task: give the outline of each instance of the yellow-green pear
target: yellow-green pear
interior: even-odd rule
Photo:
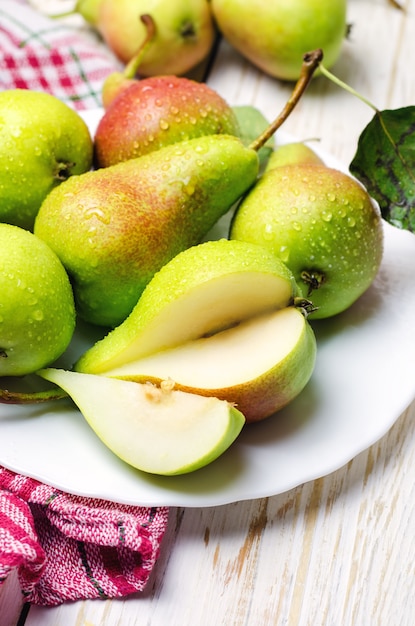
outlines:
[[[64,389],[75,403],[94,432],[113,453],[131,466],[145,472],[162,475],[174,475],[192,472],[212,462],[227,450],[238,436],[245,423],[243,414],[229,403],[212,397],[205,397],[176,390],[167,382],[159,387],[69,371],[60,369],[49,368],[38,372],[40,376]]]
[[[305,143],[301,142],[291,142],[276,146],[274,150],[270,154],[265,167],[265,172],[277,167],[285,165],[302,164],[311,164],[324,165],[323,159],[309,146]]]
[[[189,341],[175,348],[164,350],[125,364],[106,372],[106,376],[113,376],[142,383],[149,382],[159,385],[165,380],[170,380],[175,389],[219,398],[232,403],[242,412],[248,422],[258,421],[269,417],[292,401],[306,386],[314,369],[317,348],[314,333],[301,308],[289,306],[282,309],[251,317],[235,326],[208,336]]]
[[[297,295],[297,288],[292,274],[281,260],[263,247],[243,242],[222,239],[207,242],[191,247],[176,256],[155,274],[128,318],[83,354],[75,365],[75,370],[90,373],[101,374],[143,357],[228,328],[244,320],[266,312],[289,306]]]
[[[72,338],[75,327],[75,311],[73,294],[69,279],[60,261],[51,249],[41,240],[25,229],[10,224],[0,224],[0,377],[11,376],[22,376],[33,373],[38,369],[51,364],[65,352]]]
[[[77,112],[51,94],[24,89],[13,89],[0,92],[0,221],[32,230],[36,215],[43,201],[50,191],[72,176],[89,170],[92,164],[92,140],[87,125]]]
[[[245,0],[212,0],[211,5],[214,17],[222,34],[238,51],[260,69],[270,75],[283,80],[297,80],[300,74],[304,54],[316,49],[323,49],[325,66],[330,67],[338,60],[347,31],[346,18],[347,0],[259,0],[252,2]]]
[[[353,304],[371,285],[379,269],[383,253],[383,224],[379,210],[363,186],[355,179],[339,170],[321,165],[298,164],[277,167],[267,172],[240,203],[233,217],[230,230],[230,238],[262,245],[276,255],[291,269],[303,297],[311,299],[316,310],[310,314],[310,318],[325,318],[340,313]]]
[[[111,166],[73,177],[51,192],[42,204],[35,223],[35,233],[55,251],[71,277],[79,316],[90,323],[111,327],[118,325],[130,314],[145,287],[155,273],[179,252],[200,242],[212,227],[256,181],[258,170],[258,156],[256,151],[244,146],[239,138],[228,135],[212,135],[192,139],[164,147],[152,153]]]

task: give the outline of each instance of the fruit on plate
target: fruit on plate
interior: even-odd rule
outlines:
[[[232,402],[244,415],[247,422],[259,421],[269,417],[291,402],[304,388],[311,377],[315,364],[317,347],[314,333],[302,308],[292,305],[287,307],[243,320],[237,325],[211,335],[189,341],[174,348],[163,350],[108,371],[106,375],[143,383],[150,382],[159,386],[165,380],[173,380],[176,389],[197,394],[215,397]]]
[[[324,165],[324,162],[320,156],[309,146],[305,143],[301,142],[291,142],[276,146],[269,156],[265,168],[265,172],[282,165],[299,164],[311,164]]]
[[[202,243],[183,251],[162,267],[149,283],[129,317],[83,354],[75,365],[75,370],[97,374],[101,374],[160,351],[179,346],[189,341],[209,336],[258,315],[290,306],[297,295],[297,287],[292,275],[283,262],[272,253],[262,247],[244,242],[220,239]]]
[[[173,475],[191,472],[209,464],[225,452],[238,436],[245,422],[244,416],[228,402],[211,397],[200,396],[175,390],[168,380],[159,387],[58,369],[50,368],[39,372],[40,376],[62,387],[71,397],[95,433],[113,453],[130,465],[145,472],[162,475]]]
[[[377,274],[383,254],[383,223],[378,209],[363,186],[348,174],[327,166],[299,164],[277,167],[264,174],[262,178],[240,203],[233,217],[230,230],[230,237],[264,246],[278,256],[292,271],[303,296],[311,299],[316,309],[309,317],[316,318],[330,317],[345,310],[367,290]]]
[[[146,36],[146,28],[140,19],[141,15],[150,14],[156,24],[156,34],[140,64],[140,76],[167,74],[183,75],[207,57],[213,45],[215,34],[215,29],[208,0],[192,0],[177,3],[170,0],[101,0],[97,10],[97,19],[93,24],[109,47],[122,62],[127,63],[134,57]]]
[[[224,134],[239,135],[239,128],[237,118],[230,105],[214,90],[207,85],[184,77],[170,76],[154,76],[134,82],[120,93],[111,103],[100,120],[95,133],[94,142],[94,159],[97,167],[104,167],[149,153],[167,145],[196,137],[219,133]]]
[[[92,140],[87,126],[78,113],[54,96],[46,93],[22,89],[13,89],[0,92],[0,160],[2,164],[0,191],[0,222],[6,222],[31,230],[37,213],[42,202],[51,190],[73,175],[82,173],[90,169],[92,162]]]
[[[60,261],[44,242],[28,231],[14,225],[0,224],[0,371],[0,376],[24,376],[52,363],[65,351],[72,338],[75,326],[75,314],[73,294],[68,277]]]
[[[318,48],[323,49],[326,68],[332,66],[338,58],[341,51],[342,43],[346,35],[346,16],[347,0],[282,0],[251,2],[244,0],[212,0],[211,5],[214,17],[222,34],[236,49],[256,66],[270,75],[283,80],[295,80],[299,77],[303,55]]]
[[[216,222],[256,180],[258,169],[258,157],[255,151],[245,147],[238,138],[226,135],[212,135],[192,139],[168,146],[146,155],[74,177],[51,192],[42,204],[35,223],[35,233],[50,245],[61,260],[72,280],[78,313],[85,321],[104,326],[116,326],[128,316],[154,273],[179,252],[199,242]]]

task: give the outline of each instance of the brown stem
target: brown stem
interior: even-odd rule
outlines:
[[[125,68],[124,76],[133,78],[136,74],[138,70],[145,52],[146,52],[148,46],[154,37],[156,32],[156,26],[154,21],[152,17],[148,14],[140,15],[140,19],[146,28],[146,36],[139,49],[132,59],[128,63]]]
[[[291,113],[299,101],[311,80],[314,73],[319,66],[323,58],[323,52],[320,48],[313,51],[306,53],[303,58],[303,62],[300,77],[295,85],[291,95],[280,114],[278,116],[259,137],[252,142],[249,147],[254,150],[257,151],[264,146],[266,142],[270,139]]]

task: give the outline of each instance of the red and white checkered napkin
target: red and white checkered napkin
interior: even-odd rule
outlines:
[[[34,480],[9,471],[0,466],[0,586],[12,568],[17,568],[22,589],[27,601],[42,605],[56,605],[68,600],[120,597],[143,589],[159,554],[160,544],[167,526],[168,509],[164,507],[149,508],[123,505],[97,499],[90,499],[67,494]],[[113,58],[91,34],[45,17],[33,10],[25,1],[0,0],[0,90],[18,87],[46,91],[55,95],[76,109],[94,108],[99,106],[102,83],[106,76],[117,68],[117,62]]]
[[[120,69],[120,64],[111,52],[89,28],[58,19],[51,19],[35,10],[24,0],[0,0],[0,90],[18,87],[48,92],[53,94],[77,110],[100,107],[102,83],[109,73]]]

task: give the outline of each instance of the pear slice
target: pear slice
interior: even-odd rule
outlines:
[[[62,369],[48,368],[37,372],[41,377],[56,384],[68,393],[98,437],[117,456],[135,468],[152,474],[169,475],[188,473],[209,464],[223,453],[237,438],[245,422],[244,416],[228,402],[212,397],[205,397],[172,389],[168,382],[159,387],[100,376],[78,373]]]
[[[242,320],[264,312],[288,306],[298,294],[298,289],[291,272],[275,254],[258,245],[234,240],[221,239],[202,243],[187,249],[176,256],[161,269],[150,281],[131,314],[126,320],[88,350],[74,366],[75,370],[87,373],[100,374],[142,357],[227,328]]]
[[[194,340],[172,349],[160,352],[110,370],[106,375],[142,382],[149,381],[158,385],[162,380],[171,379],[177,389],[202,395],[214,396],[234,403],[245,416],[247,422],[259,421],[278,411],[296,397],[306,385],[313,371],[316,357],[316,342],[314,332],[299,308],[293,306],[252,318],[236,326],[210,336]]]

